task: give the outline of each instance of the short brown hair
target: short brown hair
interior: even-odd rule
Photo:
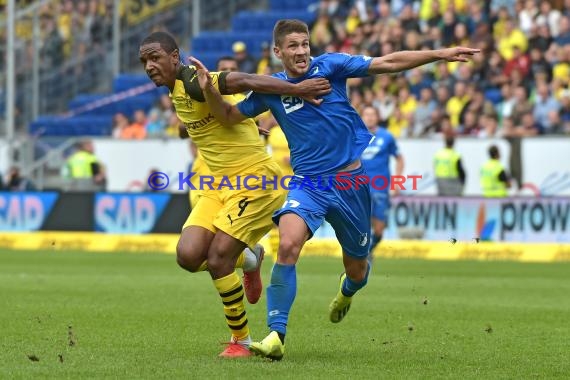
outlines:
[[[276,46],[280,46],[286,36],[293,33],[305,33],[309,37],[309,30],[307,24],[302,21],[294,19],[284,19],[278,21],[275,25],[273,33],[274,42]]]

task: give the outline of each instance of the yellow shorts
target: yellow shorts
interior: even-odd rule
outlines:
[[[270,186],[263,190],[261,177],[258,181],[248,180],[248,187],[254,188],[258,185],[258,189],[227,189],[215,190],[207,189],[202,191],[196,204],[183,227],[198,226],[205,228],[215,233],[220,230],[252,247],[260,241],[273,227],[272,216],[273,212],[282,206],[286,198],[286,192],[283,188],[274,189]],[[269,177],[280,176],[281,172],[276,163],[264,164],[264,174],[254,174],[260,177],[264,175]]]
[[[200,190],[190,190],[189,193],[189,199],[191,210],[193,210],[196,206],[198,202],[198,200],[201,196],[202,195],[202,191]]]

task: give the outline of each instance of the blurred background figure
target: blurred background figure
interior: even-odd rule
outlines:
[[[64,177],[69,180],[69,190],[84,191],[104,191],[106,188],[106,177],[105,168],[98,160],[94,153],[94,146],[92,140],[84,140],[77,143],[75,152],[67,159],[64,171]]]
[[[10,167],[10,169],[3,183],[0,175],[0,190],[9,191],[35,191],[36,189],[32,181],[25,177],[21,175],[20,168],[16,166]]]
[[[238,64],[240,72],[251,73],[255,73],[257,68],[256,61],[252,56],[248,53],[246,44],[241,41],[236,41],[232,46],[232,50],[234,54],[234,57]]]
[[[365,106],[361,113],[362,120],[369,131],[374,137],[370,144],[364,151],[361,156],[362,164],[367,174],[370,178],[371,187],[372,205],[371,220],[372,232],[369,257],[369,261],[372,262],[374,258],[374,250],[381,241],[388,221],[389,211],[391,207],[390,194],[398,195],[400,191],[400,187],[392,187],[390,164],[390,158],[393,157],[396,161],[395,175],[402,176],[404,169],[404,158],[399,149],[395,137],[387,129],[380,126],[380,117],[379,112],[375,107],[369,106]]]
[[[509,176],[500,161],[500,155],[498,147],[496,145],[492,145],[489,149],[489,160],[481,167],[480,180],[483,197],[491,197],[496,198],[505,197],[509,194],[507,190],[511,187]]]
[[[451,136],[447,136],[445,139],[445,147],[438,151],[434,158],[434,169],[437,186],[437,194],[440,196],[460,196],[463,194],[463,190],[466,178],[466,174],[463,167],[460,154],[454,150],[455,137]]]

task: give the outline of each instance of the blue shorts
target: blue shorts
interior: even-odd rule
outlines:
[[[388,219],[388,213],[391,206],[390,201],[390,197],[388,192],[380,191],[372,191],[371,195],[372,199],[372,217],[381,221],[385,223]]]
[[[302,218],[309,228],[311,237],[325,220],[331,225],[344,252],[352,257],[365,259],[368,255],[370,246],[371,216],[371,198],[369,185],[356,183],[355,176],[366,174],[362,167],[349,172],[350,176],[344,177],[340,182],[335,175],[319,177],[300,177],[294,176],[289,183],[289,190],[287,200],[281,209],[275,212],[273,216],[274,223],[278,224],[281,216],[288,213],[294,213]]]

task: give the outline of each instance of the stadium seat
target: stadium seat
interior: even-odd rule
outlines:
[[[318,5],[318,0],[290,0],[286,1],[280,0],[269,0],[269,8],[273,11],[306,11],[312,5]]]
[[[146,74],[119,74],[113,81],[113,92],[116,93],[149,83],[149,80]]]
[[[251,11],[241,11],[232,20],[232,29],[236,32],[251,32],[255,31],[269,34],[265,37],[269,39],[274,26],[277,21],[284,18],[291,19],[298,19],[310,24],[316,18],[315,13],[303,11],[281,11],[273,12]]]
[[[218,59],[223,56],[232,56],[231,48],[230,50],[220,51],[194,51],[193,55],[201,61],[207,68],[211,70],[215,70]]]
[[[261,53],[261,47],[262,43],[271,41],[271,32],[259,32],[253,31],[239,32],[215,32],[203,33],[194,39],[191,45],[191,52],[198,57],[198,51],[202,54],[213,52],[225,52],[224,55],[228,54],[232,55],[232,46],[234,42],[241,41],[245,43],[250,53],[255,56],[259,56]]]

